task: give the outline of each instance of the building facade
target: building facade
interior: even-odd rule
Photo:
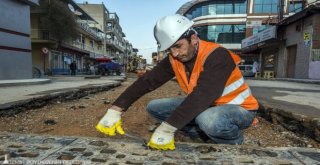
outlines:
[[[97,23],[97,22],[71,0],[64,0],[63,2],[65,7],[71,9],[67,12],[72,12],[77,11],[77,13],[73,13],[75,18],[77,35],[75,38],[70,38],[59,42],[49,31],[48,29],[44,29],[44,17],[49,11],[41,5],[37,7],[32,8],[31,13],[31,22],[32,30],[31,28],[32,51],[32,63],[35,70],[34,77],[38,77],[40,75],[45,75],[70,74],[70,70],[69,66],[73,61],[76,62],[78,75],[88,72],[89,68],[89,65],[93,65],[96,57],[104,54],[103,48],[104,36],[104,32],[94,29],[89,26],[89,23]],[[39,74],[35,71],[41,72]],[[51,5],[49,0],[48,3]]]
[[[246,63],[252,64],[255,59],[255,53],[242,53],[241,48],[241,41],[245,38],[262,31],[268,27],[276,24],[279,20],[279,12],[284,18],[295,12],[301,11],[304,0],[213,0],[193,0],[180,7],[180,9],[176,12],[187,17],[195,22],[194,28],[198,33],[201,39],[218,43],[240,55]]]
[[[275,58],[276,63],[275,73],[277,78],[285,78],[308,79],[320,79],[320,4],[318,5],[312,5],[308,7],[304,10],[282,21],[277,25],[278,29],[278,35],[277,39],[279,40],[278,49]]]
[[[1,14],[0,24],[0,80],[19,79],[27,79],[32,78],[32,58],[31,54],[30,27],[30,6],[38,5],[38,0],[0,0],[0,16]]]
[[[99,23],[97,24],[90,24],[90,26],[98,29],[104,32],[105,33],[104,52],[105,50],[104,56],[99,57],[102,58],[110,58],[126,66],[128,61],[129,56],[131,56],[133,52],[133,48],[131,43],[127,40],[125,39],[125,35],[120,24],[120,19],[116,13],[115,12],[111,12],[107,9],[103,3],[101,4],[90,4],[87,2],[82,3],[84,4],[77,4],[84,10],[93,18]]]
[[[258,58],[260,63],[261,75],[265,75],[267,73],[272,73],[272,77],[281,78],[310,79],[320,79],[319,68],[320,70],[319,55],[320,51],[319,50],[320,45],[319,40],[319,6],[319,2],[315,1],[305,1],[301,8],[294,13],[290,12],[288,16],[284,17],[281,21],[274,26],[267,29],[259,33],[253,35],[247,38],[242,41],[242,53],[255,54]]]

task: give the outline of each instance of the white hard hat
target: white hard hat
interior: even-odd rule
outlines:
[[[183,16],[178,14],[173,15],[164,17],[157,21],[157,22],[154,28],[154,35],[158,45],[159,51],[163,51],[167,49],[175,43],[187,30],[191,28],[194,23],[194,22]]]

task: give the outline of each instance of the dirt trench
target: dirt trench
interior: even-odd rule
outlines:
[[[131,74],[126,81],[122,82],[122,85],[109,90],[93,94],[74,100],[52,102],[40,108],[28,110],[14,115],[10,117],[0,117],[0,131],[28,134],[27,133],[51,135],[74,136],[105,137],[106,136],[96,131],[95,126],[100,119],[105,114],[106,109],[110,107],[112,102],[131,84],[136,80],[136,76]],[[310,138],[297,135],[278,125],[270,123],[259,116],[259,124],[251,127],[244,131],[245,140],[244,145],[266,147],[301,147],[320,148],[319,143]],[[123,116],[124,129],[128,134],[146,139],[149,139],[152,133],[149,130],[155,125],[156,121],[147,114],[146,109],[146,104],[153,99],[179,96],[183,94],[175,81],[170,81],[158,89],[144,96],[134,103]],[[203,143],[203,141],[191,139],[179,132],[176,136],[176,141]],[[113,138],[121,138],[121,136],[117,136]]]

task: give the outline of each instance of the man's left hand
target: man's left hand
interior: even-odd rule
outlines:
[[[162,122],[160,126],[156,129],[151,138],[148,144],[148,146],[154,149],[163,150],[173,150],[175,149],[174,140],[174,133],[178,129],[165,122]]]

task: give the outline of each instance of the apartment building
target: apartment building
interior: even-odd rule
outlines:
[[[45,15],[48,14],[48,8],[46,8],[42,5],[32,8],[31,13],[31,24],[32,28],[31,30],[32,52],[32,63],[35,68],[34,77],[45,74],[51,75],[62,74],[70,74],[70,70],[69,66],[71,62],[75,61],[77,65],[77,73],[85,73],[88,69],[90,65],[94,64],[95,58],[104,55],[104,35],[103,31],[89,27],[89,24],[97,24],[97,21],[95,20],[83,10],[72,0],[63,0],[64,5],[74,16],[76,20],[76,25],[77,37],[59,41],[50,33],[49,29],[43,29],[45,23],[43,20]],[[51,5],[52,1],[46,1]]]
[[[19,79],[25,79],[32,78],[32,59],[31,52],[30,29],[30,6],[38,5],[38,0],[0,0],[0,16],[1,14],[0,24],[0,80]]]
[[[90,16],[96,20],[97,20],[98,24],[90,24],[90,26],[98,29],[104,32],[105,34],[106,39],[104,45],[105,53],[106,57],[99,57],[102,58],[110,58],[122,64],[126,65],[128,61],[129,56],[131,56],[133,52],[134,54],[133,48],[131,43],[125,39],[125,35],[120,24],[120,19],[116,13],[115,12],[111,12],[107,9],[103,3],[101,4],[90,4],[87,2],[82,3],[84,4],[78,4],[81,8],[87,12]]]

